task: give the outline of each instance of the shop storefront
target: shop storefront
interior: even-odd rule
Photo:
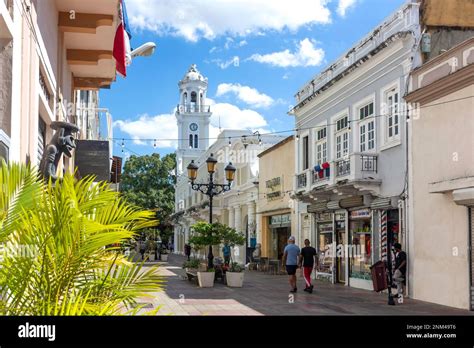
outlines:
[[[288,243],[288,239],[291,235],[291,214],[283,214],[281,215],[275,215],[267,217],[269,223],[270,235],[269,245],[270,245],[269,255],[268,255],[270,259],[277,259],[281,260],[283,255],[283,251],[285,247]]]
[[[334,242],[334,231],[333,214],[328,212],[316,213],[316,225],[317,243],[316,247],[319,257],[319,265],[317,275],[317,279],[326,279],[332,282],[334,281]]]
[[[335,263],[336,261],[335,269],[336,275],[335,282],[342,283],[346,283],[347,275],[347,242],[346,221],[347,215],[346,211],[339,211],[334,214],[335,230],[335,239],[337,247],[336,256]]]
[[[373,239],[372,216],[372,211],[368,208],[362,208],[364,209],[352,210],[349,213],[349,238],[350,248],[348,248],[350,252],[349,258],[350,262],[349,267],[350,285],[352,286],[366,288],[371,288],[371,276],[370,267],[373,263]]]

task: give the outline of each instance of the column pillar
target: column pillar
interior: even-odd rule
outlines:
[[[262,214],[260,213],[256,213],[256,242],[262,244],[262,223],[261,225],[262,219]]]
[[[242,218],[241,213],[241,209],[240,205],[238,205],[234,207],[234,217],[235,221],[234,226],[237,232],[242,232],[242,224],[241,222]],[[245,265],[245,244],[244,246],[236,247],[234,249],[234,260],[240,264],[244,263]]]
[[[234,228],[235,226],[235,220],[234,207],[229,207],[228,211],[229,215],[229,219],[228,226]]]
[[[242,232],[242,228],[241,213],[241,209],[240,205],[238,205],[234,207],[234,227],[237,231],[238,232]]]

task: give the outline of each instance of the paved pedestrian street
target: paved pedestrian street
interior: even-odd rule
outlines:
[[[146,267],[159,264],[159,271],[167,280],[164,291],[154,294],[152,298],[143,298],[139,302],[146,305],[144,312],[161,305],[157,315],[472,315],[472,312],[410,299],[405,299],[404,303],[393,306],[387,305],[387,294],[376,293],[371,291],[349,288],[342,285],[334,285],[327,282],[319,281],[314,282],[314,292],[310,294],[303,291],[304,281],[299,276],[298,283],[298,292],[293,296],[288,291],[287,275],[271,275],[255,271],[246,271],[243,288],[230,288],[217,280],[213,288],[199,288],[196,284],[185,279],[185,273],[181,266],[185,258],[177,255],[170,255],[169,262],[149,263]]]

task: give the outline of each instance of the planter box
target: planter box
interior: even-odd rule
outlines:
[[[243,285],[244,276],[244,272],[228,272],[227,270],[226,275],[227,286],[232,287],[242,287]]]
[[[148,261],[154,261],[155,259],[155,254],[153,253],[149,254],[148,255]]]
[[[197,272],[199,286],[202,287],[212,287],[214,286],[215,272]]]
[[[164,262],[168,261],[168,254],[161,254],[161,261],[166,261]]]

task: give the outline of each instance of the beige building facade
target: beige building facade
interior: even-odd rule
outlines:
[[[107,110],[98,110],[98,92],[100,88],[107,88],[115,81],[116,75],[115,61],[112,55],[115,32],[119,19],[118,0],[86,0],[82,1],[70,0],[27,0],[21,1],[1,0],[0,8],[0,156],[8,161],[28,163],[38,166],[44,150],[53,135],[53,130],[49,127],[53,121],[63,121],[80,125],[81,131],[75,138],[92,139],[91,127],[99,128],[98,122],[92,122],[92,115],[104,114],[104,123],[111,124]],[[64,158],[59,166],[57,174],[74,170],[74,158]],[[86,106],[90,110],[86,117],[83,110],[78,109]]]
[[[408,258],[408,285],[411,296],[416,299],[464,309],[474,309],[474,255],[473,251],[474,233],[474,44],[474,37],[439,55],[414,71],[411,76],[412,88],[406,99],[411,105],[409,148],[409,205],[410,236],[407,244]]]
[[[257,209],[256,211],[260,229],[257,235],[257,243],[261,244],[262,257],[276,260],[282,258],[284,248],[290,236],[295,236],[300,243],[301,237],[299,232],[296,228],[296,220],[294,212],[294,201],[289,197],[293,191],[293,181],[295,169],[295,158],[294,154],[295,144],[294,136],[290,136],[259,154],[259,169],[260,167],[259,179]]]

